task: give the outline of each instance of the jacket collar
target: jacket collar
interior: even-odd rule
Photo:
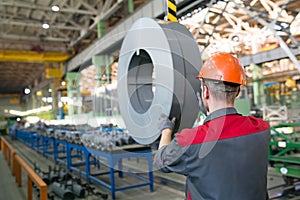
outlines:
[[[241,115],[239,114],[238,114],[236,109],[233,107],[229,107],[227,108],[223,108],[215,111],[208,115],[204,121],[204,124],[214,119],[224,116],[228,115],[232,115],[236,114]]]

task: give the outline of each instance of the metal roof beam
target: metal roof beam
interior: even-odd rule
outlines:
[[[20,21],[7,20],[3,19],[5,20],[0,20],[0,24],[4,24],[13,25],[31,27],[40,27],[43,25],[39,23],[26,22]],[[56,29],[71,30],[80,31],[82,28],[81,27],[67,26],[51,25],[50,28],[52,27],[52,28]]]
[[[120,48],[122,40],[125,34],[129,29],[134,22],[136,20],[142,17],[157,17],[161,15],[165,12],[164,2],[160,0],[152,0],[126,19],[121,23],[116,26],[108,33],[81,52],[71,59],[66,65],[66,71],[71,71],[77,68],[83,64],[88,63],[91,61],[92,56],[98,55],[102,53],[112,53],[115,48]],[[177,0],[177,4],[182,2],[185,0]]]
[[[285,42],[274,28],[274,26],[275,20],[273,21],[274,23],[269,23],[267,22],[263,19],[256,16],[253,12],[242,5],[236,2],[234,1],[236,0],[231,0],[229,1],[233,1],[237,7],[245,11],[249,16],[254,17],[257,21],[259,23],[264,26],[268,29],[272,31],[274,36],[275,36],[280,46],[295,65],[297,68],[300,73],[300,64],[294,54]],[[281,13],[282,9],[281,9],[279,13]]]
[[[95,13],[99,12],[97,10],[84,1],[81,0],[80,2],[83,6],[91,11],[91,12]]]
[[[105,13],[102,13],[94,18],[94,23],[91,25],[89,27],[84,35],[80,36],[77,40],[72,42],[70,45],[70,46],[74,46],[75,45],[86,37],[97,25],[98,21],[104,20],[108,19],[111,15],[115,13],[117,9],[119,9],[121,6],[121,2],[122,4],[123,0],[118,0],[115,4],[110,7]]]
[[[250,55],[239,57],[239,61],[240,61],[242,65],[247,66],[251,64],[259,64],[275,60],[277,60],[289,57],[287,53],[281,48],[277,48],[272,50],[251,55]],[[295,48],[297,49],[289,49],[291,53],[295,56],[296,56],[300,55],[300,48]]]
[[[16,7],[32,9],[47,11],[48,11],[52,12],[51,7],[42,6],[33,4],[25,3],[21,1],[12,1],[8,2],[0,2],[0,6],[7,6]],[[76,14],[91,15],[97,15],[97,11],[96,13],[95,10],[83,10],[71,8],[60,8],[60,10],[59,12]]]
[[[70,41],[69,37],[68,39],[64,38],[48,37],[42,37],[42,38],[38,36],[34,37],[35,36],[23,36],[8,34],[2,34],[0,33],[1,34],[1,38],[4,39],[14,40],[25,41],[45,41],[62,42],[70,42]]]

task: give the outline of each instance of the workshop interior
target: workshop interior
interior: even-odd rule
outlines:
[[[175,132],[202,125],[207,115],[199,107],[200,82],[196,77],[207,59],[218,52],[227,52],[238,58],[246,73],[246,84],[241,87],[234,106],[240,114],[263,119],[270,124],[270,140],[268,148],[268,167],[267,186],[269,199],[300,199],[300,13],[300,0],[252,0],[248,1],[232,0],[0,0],[0,134],[1,138],[0,167],[0,199],[38,199],[42,200],[105,199],[146,199],[161,200],[185,198],[185,177],[175,173],[163,173],[154,167],[153,159],[159,145],[162,127],[162,116],[176,119]]]

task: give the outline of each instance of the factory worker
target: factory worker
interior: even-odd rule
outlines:
[[[209,58],[203,65],[197,77],[201,83],[201,96],[200,101],[204,108],[203,112],[207,112],[207,116],[202,125],[191,129],[185,129],[178,133],[172,138],[174,123],[166,118],[162,132],[159,147],[154,159],[154,164],[163,172],[174,172],[186,176],[186,200],[192,200],[263,200],[268,199],[267,185],[268,148],[270,133],[270,129],[269,124],[261,119],[250,116],[239,115],[234,107],[234,102],[235,98],[239,93],[241,85],[245,85],[245,75],[244,70],[237,58],[227,53],[216,53]]]

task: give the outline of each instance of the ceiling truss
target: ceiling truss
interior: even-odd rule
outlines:
[[[127,0],[8,0],[0,0],[0,50],[14,50],[44,52],[77,53],[81,51],[97,39],[97,25],[99,21],[103,21],[106,25],[108,31],[117,23],[123,20],[128,14],[126,7]],[[300,38],[300,24],[299,20],[300,2],[295,0],[253,0],[249,1],[233,0],[207,0],[205,1],[191,1],[191,5],[186,11],[186,13],[179,13],[184,16],[180,19],[187,26],[204,52],[208,54],[211,51],[216,51],[217,45],[227,46],[233,52],[239,55],[247,54],[254,49],[250,39],[256,40],[264,29],[264,25],[258,22],[259,18],[281,30],[276,30],[278,34],[289,47],[299,47]],[[48,63],[39,63],[9,62],[0,60],[0,73],[2,84],[0,88],[0,93],[16,93],[25,85],[31,85],[35,82],[42,79],[45,69]],[[134,0],[134,8],[138,8],[149,0]],[[253,16],[239,8],[235,3],[242,5],[253,13]],[[59,12],[54,12],[50,9],[52,5],[57,5],[61,8]],[[190,12],[197,16],[196,21],[188,20]],[[49,23],[50,27],[48,30],[42,28],[42,23]],[[271,38],[271,33],[265,37],[272,43],[276,38]],[[204,14],[199,11],[205,10]]]
[[[128,15],[127,8],[128,0],[0,0],[0,73],[1,79],[0,94],[5,93],[19,93],[25,85],[32,86],[34,82],[42,80],[45,73],[45,67],[54,62],[62,62],[81,51],[97,39],[97,25],[99,21],[104,21],[107,31],[111,29],[115,24],[122,20]],[[142,0],[138,1],[134,0],[134,8],[137,9],[149,0]],[[52,11],[53,4],[57,6],[61,9],[57,12]],[[50,27],[47,30],[42,28],[43,23],[47,23]],[[27,55],[35,54],[30,59],[26,59]],[[45,55],[57,55],[46,59]]]

